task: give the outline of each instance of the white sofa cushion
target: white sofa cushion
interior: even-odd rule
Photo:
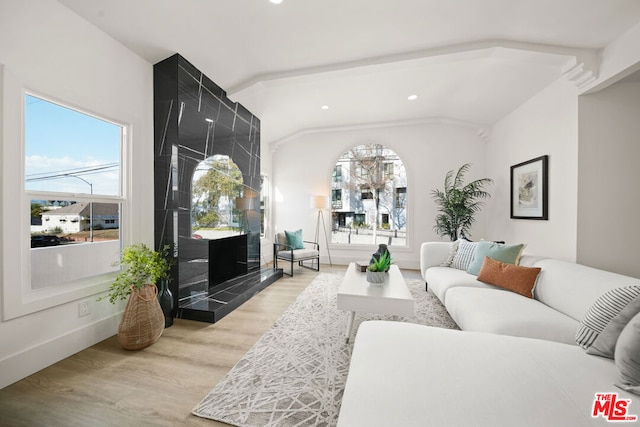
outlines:
[[[296,249],[292,251],[288,250],[281,251],[278,253],[278,257],[284,259],[291,260],[293,255],[293,261],[306,260],[319,257],[319,251],[312,249]]]
[[[640,280],[626,276],[597,269],[578,264],[551,259],[542,259],[532,264],[542,268],[535,287],[534,294],[536,299],[576,320],[581,321],[594,302],[602,295],[612,289],[630,285],[640,285]]]
[[[461,329],[467,331],[487,332],[491,333],[548,340],[575,345],[575,337],[579,322],[545,305],[508,290],[499,290],[464,287],[456,287],[448,290],[446,296],[446,307],[451,316]]]
[[[595,393],[618,392],[620,398],[637,400],[637,396],[613,387],[618,373],[612,360],[588,355],[577,346],[548,341],[436,328],[406,323],[377,321],[361,323],[356,339],[338,421],[338,427],[417,426],[578,426],[609,425],[605,419],[591,417]]]
[[[469,287],[491,289],[499,289],[498,287],[478,281],[476,276],[469,274],[462,270],[446,267],[432,267],[427,269],[424,275],[428,289],[432,291],[442,302],[446,304],[446,294],[449,289],[455,287]]]

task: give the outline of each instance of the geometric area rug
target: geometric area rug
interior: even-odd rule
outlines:
[[[390,316],[356,313],[352,336],[349,343],[345,343],[344,334],[347,322],[347,312],[337,310],[336,305],[337,290],[344,275],[337,273],[320,273],[276,322],[191,412],[195,415],[241,427],[290,426],[335,426],[347,377],[354,337],[360,323],[366,320],[390,319]],[[399,317],[395,320],[453,329],[459,329],[436,296],[424,290],[424,282],[420,280],[406,280],[407,284],[415,300],[415,316],[407,318]]]

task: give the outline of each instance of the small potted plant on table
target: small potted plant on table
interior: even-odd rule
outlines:
[[[384,283],[390,267],[391,263],[391,257],[388,251],[384,250],[381,254],[374,254],[367,269],[366,275],[366,279],[369,283],[374,284],[380,284]]]

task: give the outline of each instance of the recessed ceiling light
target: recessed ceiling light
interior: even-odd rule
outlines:
[[[271,3],[276,4],[281,4],[283,0],[269,0]]]
[[[324,110],[328,110],[330,108],[329,105],[324,105],[320,107],[322,108],[320,109]]]
[[[409,95],[407,99],[411,101],[416,100],[418,97],[418,95],[414,94],[410,95]]]

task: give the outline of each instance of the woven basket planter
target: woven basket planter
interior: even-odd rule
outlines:
[[[149,346],[157,341],[160,337],[164,329],[165,322],[164,315],[157,298],[158,291],[155,284],[148,284],[143,286],[140,290],[132,289],[121,321],[118,330],[118,340],[124,349],[131,350],[138,350]]]

